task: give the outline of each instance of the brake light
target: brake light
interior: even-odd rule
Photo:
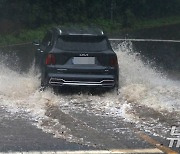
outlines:
[[[114,67],[118,65],[117,57],[111,57],[110,60],[110,66]]]
[[[55,57],[53,54],[48,54],[46,60],[46,65],[55,65],[56,62]]]

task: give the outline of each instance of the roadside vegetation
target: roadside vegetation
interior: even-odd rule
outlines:
[[[107,34],[111,35],[123,32],[130,32],[142,29],[160,27],[177,24],[180,24],[180,15],[179,17],[175,17],[161,18],[154,20],[141,20],[134,22],[134,24],[130,27],[124,28],[122,25],[122,23],[118,23],[106,20],[100,20],[94,21],[95,25],[103,29]],[[57,26],[61,24],[48,24],[50,25],[45,25],[38,28],[32,29],[23,29],[17,33],[5,34],[0,35],[0,46],[15,44],[28,42],[32,42],[34,40],[41,40],[43,37],[47,29],[51,28],[53,26]],[[83,24],[79,24],[82,26],[88,25],[88,23],[81,23]],[[73,23],[66,23],[68,24],[63,24],[66,25],[73,25]]]
[[[123,32],[130,32],[135,31],[141,29],[157,27],[172,25],[176,24],[180,24],[180,1],[178,0],[168,1],[170,0],[158,0],[154,1],[148,0],[85,0],[70,0],[68,1],[62,0],[4,0],[0,2],[0,46],[5,45],[28,42],[31,42],[36,39],[42,39],[46,30],[53,26],[60,25],[81,25],[83,26],[88,25],[97,26],[103,29],[109,35],[113,34],[117,34]]]

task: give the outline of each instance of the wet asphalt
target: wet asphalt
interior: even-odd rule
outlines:
[[[52,106],[47,110],[46,115],[54,119],[58,119],[59,122],[69,128],[74,136],[85,139],[87,141],[92,145],[83,145],[82,143],[74,142],[70,142],[60,138],[54,138],[53,134],[44,132],[40,129],[35,126],[35,121],[28,119],[28,117],[22,113],[20,115],[16,114],[12,114],[8,112],[1,108],[0,111],[1,118],[0,119],[1,123],[0,128],[0,152],[15,151],[47,151],[54,150],[52,151],[65,150],[93,150],[97,149],[101,150],[114,149],[136,149],[155,148],[154,146],[141,139],[133,130],[134,124],[124,122],[123,119],[118,119],[106,116],[90,115],[85,111],[79,114],[77,113],[67,114],[55,107]],[[42,124],[46,126],[46,123]]]
[[[140,137],[137,133],[136,127],[136,123],[126,122],[123,118],[117,117],[112,117],[104,115],[100,115],[90,114],[87,111],[79,112],[72,111],[68,114],[64,112],[58,108],[54,106],[47,107],[46,116],[52,119],[57,119],[59,123],[65,126],[70,129],[73,136],[84,139],[86,143],[91,143],[89,144],[84,144],[80,142],[71,142],[68,140],[61,138],[55,138],[54,134],[45,132],[40,128],[35,127],[36,122],[29,118],[26,113],[13,113],[7,112],[3,106],[0,106],[0,152],[15,151],[47,151],[54,150],[52,151],[63,150],[83,150],[106,149],[136,149],[155,148],[155,146],[149,143]],[[34,53],[29,51],[27,51],[25,56],[21,57],[20,64],[17,63],[17,68],[21,71],[25,71],[31,66]],[[143,132],[163,145],[168,147],[168,141],[164,138],[154,135],[150,134],[147,132]],[[158,115],[162,120],[162,122],[168,123],[170,127],[173,123],[172,117],[165,117]],[[25,52],[23,51],[28,49],[27,46],[20,48],[17,53],[21,55]],[[143,112],[147,117],[157,115],[157,114],[150,111],[148,112]],[[179,80],[179,76],[173,74],[172,77],[175,80]],[[8,55],[9,60],[14,64],[14,63]],[[174,148],[177,152],[180,149]],[[12,56],[14,61],[18,61]],[[48,123],[44,122],[45,127]],[[143,111],[143,108],[138,111]],[[15,57],[18,57],[19,58],[18,54]],[[141,116],[143,113],[140,113]]]
[[[0,150],[1,152],[14,151],[40,151],[61,150],[74,150],[95,149],[94,147],[90,147],[83,145],[79,145],[81,144],[67,142],[66,140],[53,138],[53,135],[51,134],[46,133],[42,132],[42,130],[33,125],[34,121],[28,120],[25,116],[15,115],[8,112],[1,108],[0,109]]]

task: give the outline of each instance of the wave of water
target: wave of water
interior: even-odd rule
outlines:
[[[51,133],[58,137],[64,138],[70,141],[81,143],[85,143],[82,138],[80,138],[73,136],[71,130],[64,125],[62,125],[55,119],[46,115],[48,108],[52,106],[55,106],[67,114],[71,111],[81,112],[85,110],[90,113],[98,115],[104,115],[108,116],[121,117],[128,121],[134,122],[138,125],[144,126],[146,130],[156,126],[160,123],[158,119],[159,113],[163,116],[166,115],[167,117],[173,114],[175,119],[178,120],[180,116],[180,81],[174,81],[165,77],[162,73],[153,68],[149,64],[145,64],[141,59],[141,55],[134,52],[131,42],[124,42],[113,47],[117,54],[120,70],[120,94],[118,95],[114,92],[105,93],[100,96],[96,95],[83,94],[78,94],[66,95],[62,94],[56,95],[49,89],[43,92],[39,91],[40,82],[38,75],[34,74],[33,67],[30,69],[29,73],[21,74],[8,68],[0,58],[0,103],[1,107],[5,108],[12,113],[19,113],[23,112],[28,114],[33,120],[37,121],[36,125],[43,130]],[[157,116],[150,117],[142,112],[142,110],[146,110],[150,113],[152,113]],[[61,134],[62,130],[66,133]],[[48,121],[47,125],[44,124]]]

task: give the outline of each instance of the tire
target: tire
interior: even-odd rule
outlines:
[[[117,80],[116,83],[113,89],[114,89],[114,92],[116,92],[118,96],[119,92],[119,82]]]
[[[48,82],[47,78],[44,72],[41,72],[41,77],[40,75],[41,83],[41,88],[42,86],[45,90],[49,85],[48,84]]]
[[[60,91],[58,86],[53,86],[52,88],[54,93],[56,94],[60,93],[58,92]]]

